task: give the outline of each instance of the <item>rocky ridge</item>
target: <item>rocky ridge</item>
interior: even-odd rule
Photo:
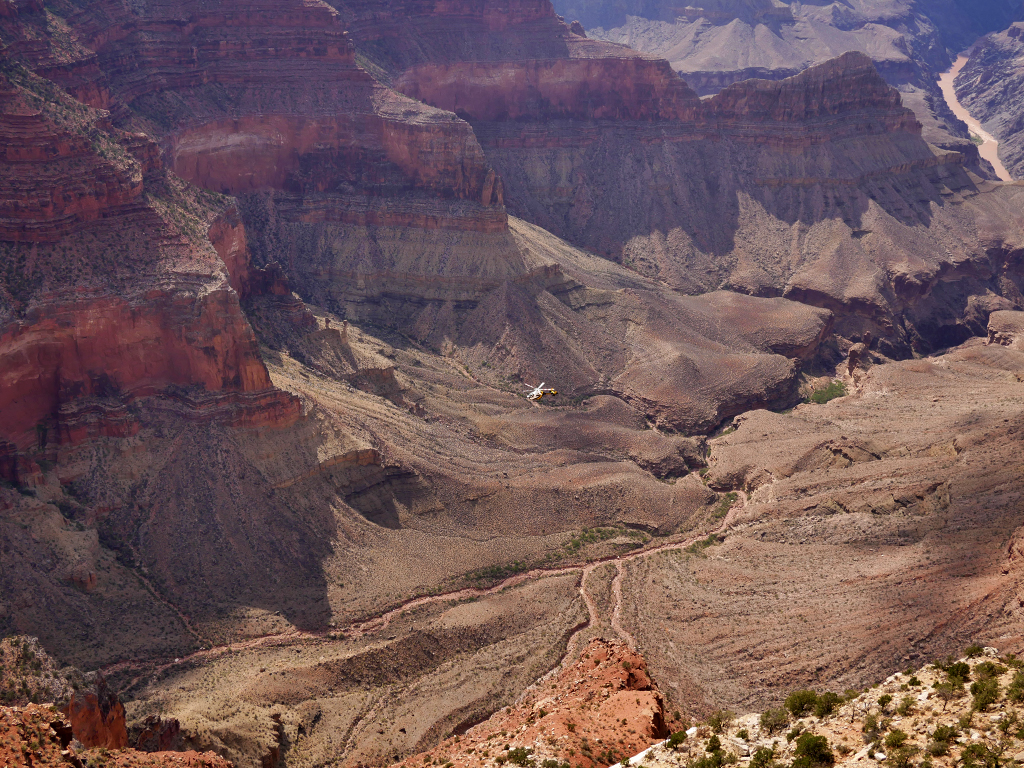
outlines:
[[[989,765],[1019,759],[1024,743],[1019,709],[1024,678],[1015,655],[1000,657],[996,649],[975,647],[969,657],[947,659],[919,669],[910,667],[861,692],[852,689],[844,694],[794,691],[780,708],[736,717],[729,713],[696,726],[635,756],[628,764],[660,767],[717,763],[745,765],[834,765],[838,766],[913,765],[927,761],[934,765]]]
[[[482,723],[424,753],[415,755],[397,764],[405,768],[423,763],[450,764],[462,768],[505,764],[542,765],[549,763],[589,767],[613,763],[621,756],[635,754],[639,747],[666,735],[671,714],[666,712],[662,695],[650,678],[643,656],[618,643],[594,640],[583,648],[577,662],[555,671],[527,690],[515,704],[496,713]]]
[[[214,753],[180,752],[160,752],[152,753],[123,749],[109,750],[105,748],[86,749],[73,745],[70,725],[53,706],[30,704],[26,707],[0,707],[0,760],[12,768],[35,766],[83,768],[88,765],[102,765],[114,768],[231,768],[231,763]]]

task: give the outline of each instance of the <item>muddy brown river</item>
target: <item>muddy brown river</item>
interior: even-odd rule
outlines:
[[[984,129],[979,121],[974,118],[958,100],[954,86],[955,79],[967,62],[968,58],[967,54],[962,54],[957,59],[953,67],[939,78],[939,86],[948,105],[956,116],[967,124],[971,133],[981,138],[983,143],[979,147],[979,151],[982,157],[993,165],[997,175],[1002,181],[1013,181],[998,155],[998,140]]]

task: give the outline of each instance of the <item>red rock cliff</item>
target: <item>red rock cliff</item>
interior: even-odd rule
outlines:
[[[226,418],[235,422],[280,423],[296,418],[298,402],[274,390],[230,280],[242,287],[248,273],[244,240],[229,210],[222,213],[178,180],[157,169],[134,137],[104,127],[105,116],[54,92],[43,100],[35,92],[47,93],[47,84],[21,70],[17,82],[7,78],[0,101],[0,131],[8,140],[0,167],[0,243],[7,267],[0,275],[0,439],[23,451],[45,449],[48,444],[100,434],[130,432],[130,419],[83,418],[80,408],[116,410],[132,400],[173,390],[193,402],[227,396],[236,406]],[[153,173],[144,183],[143,170],[148,167]],[[144,163],[130,153],[139,150]]]

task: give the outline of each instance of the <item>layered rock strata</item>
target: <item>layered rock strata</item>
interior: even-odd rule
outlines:
[[[53,707],[32,704],[24,708],[0,707],[0,757],[9,767],[45,766],[49,768],[79,768],[98,761],[117,768],[167,767],[184,768],[231,768],[231,763],[211,752],[168,752],[148,753],[119,748],[110,752],[105,749],[83,749],[72,746],[71,726]]]
[[[965,314],[966,297],[946,297],[943,274],[967,267],[977,278],[969,292],[1003,294],[991,255],[951,233],[962,216],[951,204],[965,195],[982,206],[1003,207],[1000,200],[976,197],[974,183],[963,170],[961,154],[937,152],[921,139],[920,126],[862,54],[849,54],[787,80],[738,83],[703,103],[679,97],[663,113],[637,102],[632,119],[548,120],[506,117],[493,105],[513,103],[509,91],[515,78],[490,76],[510,65],[477,62],[459,66],[459,80],[437,76],[439,70],[420,67],[406,73],[397,81],[426,99],[432,93],[448,107],[457,106],[473,124],[491,162],[504,178],[510,210],[577,244],[687,291],[705,291],[722,285],[756,295],[785,296],[831,309],[844,318],[839,332],[849,339],[870,332],[893,356],[944,345],[951,334],[984,332],[949,319]],[[1019,237],[1012,215],[992,248],[1013,249]],[[923,290],[908,285],[906,273],[931,284]],[[435,91],[420,80],[430,74],[441,79]],[[682,119],[677,103],[691,104],[688,119]],[[935,243],[926,256],[919,243]],[[1017,295],[1012,289],[1005,299],[1013,306]],[[660,75],[665,88],[679,87]],[[951,258],[934,256],[941,252],[957,253]]]
[[[870,56],[885,79],[897,88],[923,125],[926,141],[964,154],[971,169],[986,176],[991,171],[970,142],[966,126],[954,117],[936,85],[937,76],[951,65],[947,51],[963,50],[980,35],[1003,27],[1013,19],[1013,9],[1001,0],[974,3],[969,10],[949,2],[851,2],[844,7],[755,0],[707,0],[683,7],[671,2],[616,3],[555,0],[555,8],[568,19],[581,19],[591,37],[620,43],[651,54],[665,57],[701,96],[711,95],[736,82],[752,78],[783,79],[849,51],[860,51]]]
[[[44,454],[54,446],[105,434],[126,436],[137,428],[128,405],[141,397],[176,395],[197,405],[193,413],[224,411],[218,416],[240,424],[288,423],[298,416],[298,403],[273,389],[218,247],[231,259],[237,274],[244,271],[228,235],[227,219],[218,220],[224,207],[164,173],[147,140],[109,127],[104,114],[85,107],[24,70],[15,68],[5,80],[0,107],[0,130],[7,139],[0,185],[0,227],[5,269],[0,290],[0,439],[18,451]],[[19,481],[22,473],[8,465],[5,479]]]

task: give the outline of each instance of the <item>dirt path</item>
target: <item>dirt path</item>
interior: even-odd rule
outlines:
[[[939,86],[947,103],[955,116],[966,123],[971,133],[981,138],[983,143],[979,146],[979,152],[984,159],[991,162],[999,179],[1003,181],[1013,181],[1012,177],[1003,164],[998,155],[998,140],[984,129],[978,120],[974,118],[960,102],[955,92],[954,81],[968,61],[969,52],[959,56],[951,69],[939,77]]]
[[[612,628],[623,640],[631,650],[636,650],[637,646],[635,639],[621,624],[621,611],[623,602],[621,585],[624,574],[624,561],[620,560],[615,563],[617,571],[616,575],[612,583],[612,591],[614,599],[614,605],[610,621]]]
[[[290,645],[321,640],[331,634],[339,633],[350,639],[356,639],[385,630],[394,618],[424,606],[489,596],[538,578],[576,573],[580,574],[580,595],[588,611],[588,622],[573,634],[569,641],[562,664],[580,649],[575,648],[580,632],[598,622],[598,609],[586,588],[586,577],[599,566],[613,562],[618,570],[612,585],[614,604],[609,623],[631,649],[636,649],[636,641],[621,624],[623,564],[663,552],[684,549],[710,535],[702,534],[678,542],[665,544],[637,552],[605,557],[587,563],[556,568],[538,568],[512,576],[489,588],[467,588],[441,594],[414,598],[372,619],[354,623],[346,627],[314,632],[294,630],[244,640],[204,649],[170,661],[156,662],[122,661],[104,667],[101,671],[106,675],[133,670],[146,671],[154,675],[181,663],[212,659],[235,651]],[[726,525],[721,526],[710,533],[719,534]]]

